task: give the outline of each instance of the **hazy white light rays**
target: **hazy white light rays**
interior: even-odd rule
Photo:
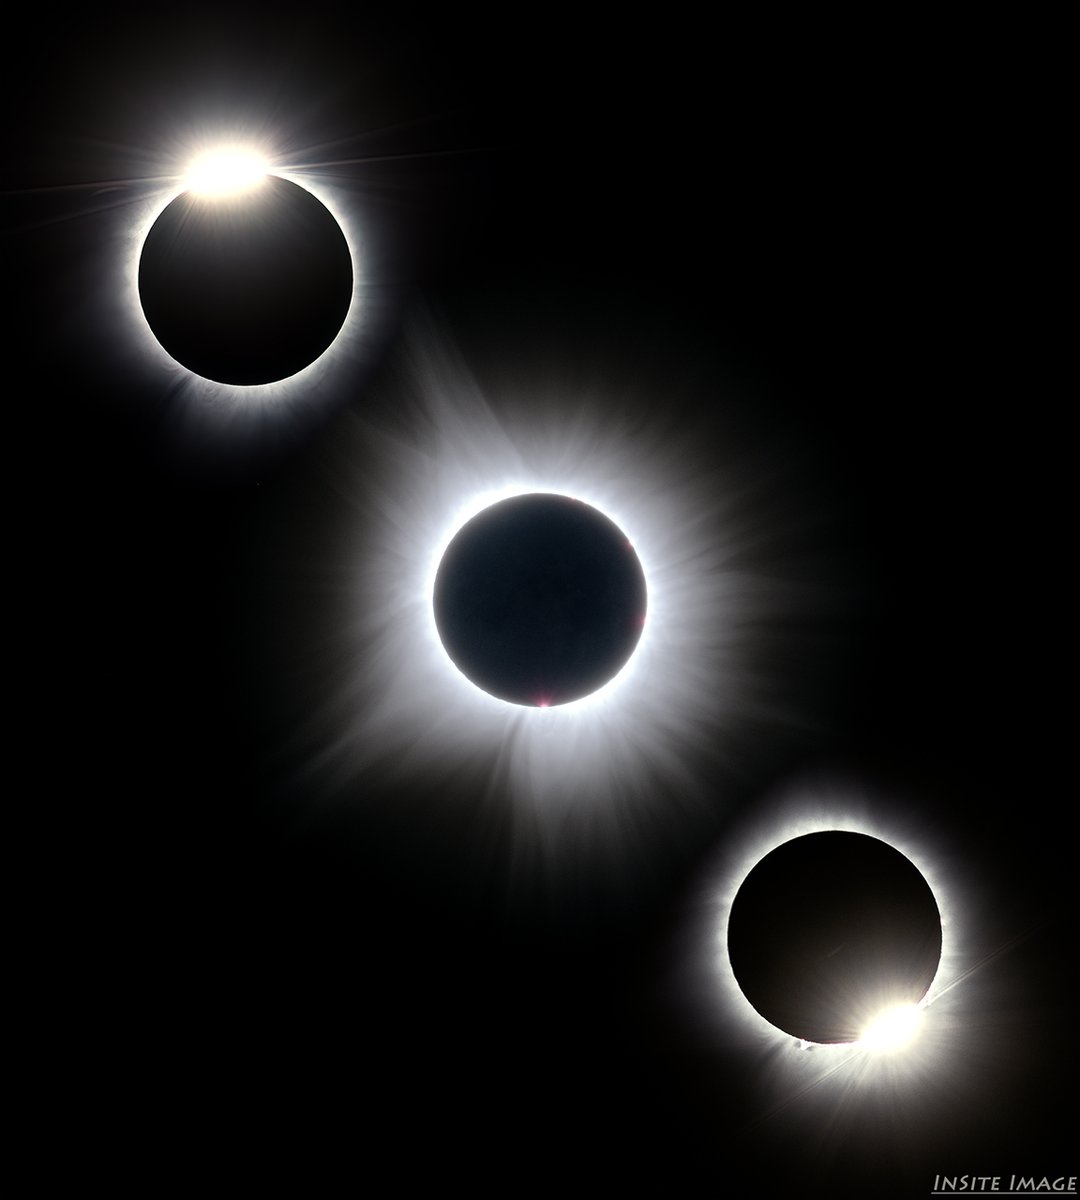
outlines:
[[[363,167],[394,162],[476,154],[472,148],[341,157],[329,162],[310,145],[241,130],[212,136],[200,131],[172,139],[176,146],[164,160],[174,170],[148,177],[156,186],[135,222],[127,257],[126,297],[145,352],[143,369],[158,368],[158,382],[181,403],[171,406],[182,442],[187,431],[199,442],[283,441],[319,420],[329,406],[339,406],[352,389],[365,385],[367,372],[378,359],[402,285],[397,264],[408,260],[412,249],[389,238],[376,245],[364,215],[380,187]],[[229,306],[227,296],[218,301],[228,320],[220,323],[196,306],[193,327],[257,329],[259,312],[281,328],[247,340],[265,349],[265,360],[216,373],[199,365],[202,354],[175,357],[162,349],[139,302],[138,261],[150,230],[181,193],[229,202],[251,200],[253,214],[277,212],[282,228],[291,223],[293,234],[272,238],[271,252],[254,261],[264,261],[270,286],[264,289],[254,271],[249,289],[236,282],[221,290],[244,292],[245,302]],[[307,341],[305,331],[312,331],[317,351],[340,308],[339,269],[325,237],[317,236],[317,205],[326,209],[343,235],[351,262],[351,288],[344,321],[318,356],[281,354],[285,341]],[[265,184],[283,180],[315,198],[304,222],[296,198]],[[341,139],[345,147],[377,137],[377,132]],[[257,219],[246,230],[244,244],[256,242]],[[188,254],[182,276],[199,279]],[[228,343],[223,334],[206,340]],[[325,305],[326,322],[318,318]]]
[[[377,767],[416,789],[467,774],[470,789],[441,803],[477,804],[476,789],[498,795],[502,820],[514,822],[516,860],[563,855],[587,864],[642,868],[650,853],[662,857],[662,840],[692,837],[693,816],[723,791],[724,773],[764,724],[780,738],[786,722],[803,717],[785,704],[783,673],[754,659],[759,639],[823,606],[828,590],[791,590],[774,560],[759,570],[754,556],[773,552],[775,511],[763,499],[784,465],[740,461],[736,445],[718,445],[686,417],[705,398],[679,394],[670,374],[605,391],[602,383],[538,382],[535,371],[509,372],[497,395],[486,395],[444,337],[429,324],[413,331],[381,426],[357,423],[351,434],[337,438],[332,474],[348,508],[339,519],[333,574],[343,584],[306,640],[316,647],[331,685],[326,703],[305,729],[312,772],[342,804],[358,804],[364,778]],[[573,703],[542,709],[505,703],[476,688],[450,661],[440,641],[433,616],[432,585],[445,547],[467,520],[500,498],[539,491],[574,497],[599,510],[626,532],[645,573],[649,609],[640,643],[621,672],[603,688]]]

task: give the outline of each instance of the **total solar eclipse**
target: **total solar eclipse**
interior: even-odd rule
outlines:
[[[942,935],[940,915],[933,893],[918,869],[904,855],[883,841],[860,833],[833,830],[811,833],[784,843],[760,860],[747,876],[732,903],[728,927],[728,950],[733,973],[748,1002],[772,1025],[808,1043],[847,1043],[861,1041],[882,1014],[911,1011],[926,995],[941,959]]]
[[[272,175],[261,175],[239,187],[188,188],[165,207],[146,236],[139,263],[138,290],[145,317],[156,338],[171,357],[197,375],[219,383],[244,386],[274,383],[298,373],[317,359],[335,339],[347,316],[353,292],[353,268],[347,241],[335,218],[315,196],[294,182]]]
[[[609,682],[629,660],[640,638],[646,610],[646,584],[642,567],[625,534],[604,514],[582,502],[563,495],[539,493],[511,497],[487,508],[464,525],[448,545],[435,578],[433,603],[438,634],[449,657],[463,674],[485,692],[510,703],[538,707],[560,705],[585,697]]]

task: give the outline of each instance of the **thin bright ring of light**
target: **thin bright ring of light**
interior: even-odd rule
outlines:
[[[168,156],[171,167],[142,181],[147,190],[127,225],[126,244],[111,290],[121,296],[125,317],[118,341],[127,341],[125,357],[141,359],[144,369],[158,378],[161,391],[177,397],[185,408],[181,418],[189,433],[237,437],[245,425],[269,420],[282,427],[309,417],[339,395],[349,363],[362,354],[366,322],[375,302],[372,281],[366,278],[362,238],[342,189],[324,171],[289,165],[264,137],[201,137],[178,147]],[[138,288],[139,260],[147,234],[165,208],[191,186],[203,193],[222,194],[254,187],[267,175],[279,176],[311,192],[330,212],[344,233],[353,262],[353,292],[345,322],[332,343],[315,361],[289,378],[271,383],[247,386],[225,384],[202,378],[174,360],[158,342],[143,313]]]
[[[946,852],[933,834],[932,809],[919,813],[918,798],[874,790],[864,781],[837,772],[795,782],[778,795],[766,798],[727,834],[722,855],[708,871],[694,922],[696,947],[683,961],[701,965],[679,968],[695,974],[686,994],[695,996],[686,1014],[706,1038],[750,1055],[758,1062],[761,1110],[748,1118],[750,1124],[770,1119],[812,1092],[814,1108],[831,1107],[839,1120],[845,1104],[857,1102],[862,1089],[886,1086],[913,1102],[929,1094],[945,1094],[993,1059],[993,1039],[985,1036],[986,1022],[972,1019],[979,990],[978,973],[1011,945],[995,942],[987,953],[970,915],[976,904],[977,885],[954,851]],[[925,997],[880,1031],[868,1029],[863,1039],[853,1044],[816,1045],[790,1037],[760,1016],[744,996],[733,974],[727,950],[727,929],[733,899],[752,868],[775,848],[799,836],[829,830],[846,830],[876,837],[903,853],[923,875],[935,897],[942,919],[942,951],[937,973]]]
[[[507,500],[514,496],[521,496],[521,494],[544,494],[566,498],[566,493],[549,491],[540,488],[540,490],[530,491],[516,487],[502,495],[490,500],[483,497],[473,497],[474,502],[482,502],[476,512],[470,512],[454,529],[450,529],[445,539],[439,547],[438,553],[432,556],[432,560],[424,586],[426,594],[431,596],[432,600],[430,607],[431,629],[428,629],[428,639],[434,630],[434,638],[442,649],[443,641],[439,634],[438,626],[434,617],[434,588],[438,571],[451,541],[455,539],[458,533],[476,516],[490,508],[501,500]],[[641,645],[649,625],[647,615],[642,626],[642,633],[630,655],[630,657],[604,685],[575,701],[569,703],[574,704],[582,704],[606,689],[611,687],[622,674],[629,668],[631,663],[641,649]],[[450,659],[450,664],[467,683],[475,688],[475,683],[457,667],[454,660]],[[523,707],[521,703],[512,703],[493,695],[492,699],[501,704],[510,703],[512,708],[519,708]],[[546,711],[551,706],[545,702],[536,703],[534,708]],[[642,570],[646,580],[646,599],[649,595],[648,574],[642,563]],[[611,522],[612,516],[601,509],[600,514],[607,517]],[[571,496],[570,499],[582,500],[582,496]],[[621,532],[625,532],[618,522],[614,522]],[[630,546],[634,548],[634,539],[629,538]],[[559,704],[558,708],[565,708],[567,704]],[[648,598],[645,605],[648,612]],[[446,653],[444,648],[442,653]],[[591,506],[595,509],[596,505]]]
[[[921,840],[913,827],[884,815],[884,805],[874,803],[862,787],[828,781],[812,786],[794,786],[778,800],[763,806],[769,815],[749,822],[741,837],[735,833],[723,881],[718,881],[716,895],[720,910],[716,924],[718,974],[731,1007],[747,1027],[768,1038],[791,1041],[790,1035],[778,1030],[758,1014],[744,997],[731,970],[727,954],[727,926],[732,901],[751,869],[776,847],[806,834],[834,830],[845,830],[875,837],[901,852],[919,871],[932,891],[942,917],[942,952],[936,976],[928,991],[926,1003],[931,1002],[937,980],[955,974],[958,969],[953,924],[945,878],[927,851],[925,835]],[[836,1047],[824,1044],[817,1049],[828,1053]]]

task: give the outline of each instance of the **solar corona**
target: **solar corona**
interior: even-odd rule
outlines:
[[[785,1113],[818,1113],[841,1129],[854,1129],[869,1098],[895,1112],[910,1111],[935,1090],[945,1088],[974,1061],[995,1062],[998,1051],[984,1007],[998,984],[994,969],[1016,945],[984,924],[978,899],[984,883],[976,867],[965,862],[952,838],[936,828],[929,804],[906,785],[869,779],[860,771],[815,768],[764,796],[732,826],[722,848],[702,873],[696,933],[701,953],[687,955],[675,970],[690,1001],[684,1013],[706,1042],[734,1046],[762,1062],[758,1086],[764,1103],[751,1124],[769,1124]]]
[[[719,1197],[908,1196],[982,1190],[1075,1192],[1070,923],[1075,864],[1060,801],[1070,782],[1061,647],[1042,580],[1069,542],[1053,487],[1053,387],[1045,387],[1048,205],[1037,167],[1054,168],[1054,72],[1024,44],[1022,21],[859,22],[855,33],[814,9],[799,24],[733,9],[704,37],[673,11],[642,21],[507,8],[496,21],[455,7],[237,10],[220,4],[159,11],[19,9],[7,62],[8,170],[0,189],[16,379],[9,396],[21,505],[15,516],[17,631],[18,776],[8,809],[32,823],[34,879],[25,905],[36,1008],[25,1110],[74,1163],[132,1145],[180,1170],[392,1178],[445,1189],[449,1164],[482,1191],[571,1190]],[[94,1102],[103,1071],[122,1106]]]
[[[746,998],[769,1023],[807,1043],[829,1044],[864,1042],[875,1049],[893,1045],[914,1033],[914,1021],[907,1019],[926,994],[939,966],[942,942],[940,914],[932,892],[917,868],[900,852],[880,839],[848,830],[825,830],[786,841],[760,860],[740,886],[733,902],[728,925],[728,945],[732,969]]]
[[[392,306],[367,252],[363,199],[355,161],[325,162],[286,128],[270,133],[262,121],[181,121],[155,145],[132,147],[117,179],[107,186],[109,200],[96,214],[101,232],[91,251],[104,298],[93,318],[105,367],[124,372],[133,387],[169,407],[168,450],[180,458],[233,463],[293,443],[346,401],[349,386],[375,363]]]
[[[798,588],[784,588],[789,566],[772,538],[783,517],[782,504],[767,503],[768,483],[797,477],[802,465],[783,456],[749,479],[730,438],[720,454],[682,419],[683,398],[669,377],[612,378],[583,390],[580,365],[559,362],[545,380],[521,357],[467,360],[437,314],[421,311],[406,330],[394,368],[393,407],[375,393],[378,421],[359,410],[340,424],[327,458],[297,508],[296,547],[330,585],[312,614],[281,631],[291,664],[281,678],[283,699],[309,689],[315,700],[293,719],[304,784],[296,801],[345,822],[370,778],[404,791],[437,791],[468,862],[472,841],[487,836],[490,803],[514,853],[489,861],[493,876],[523,895],[554,889],[569,897],[579,862],[615,896],[638,881],[707,810],[704,794],[755,741],[764,718],[782,741],[799,719],[799,701],[785,694],[784,673],[795,655],[757,653],[759,645],[795,647],[834,599],[826,569],[804,580],[806,540],[789,567]],[[686,770],[690,758],[706,758],[718,768],[710,782]],[[481,371],[500,375],[497,390],[480,381]]]
[[[442,558],[434,588],[435,617],[443,647],[461,672],[489,694],[511,703],[547,707],[574,701],[602,687],[621,670],[638,643],[645,622],[646,592],[644,572],[626,536],[601,512],[569,496],[535,493],[509,498],[482,511],[458,531]]]

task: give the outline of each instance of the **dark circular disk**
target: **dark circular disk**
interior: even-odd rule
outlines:
[[[513,497],[490,506],[465,524],[450,542],[436,575],[433,600],[437,630],[447,654],[460,671],[486,693],[517,704],[544,708],[577,700],[599,689],[616,675],[631,657],[642,633],[647,601],[643,569],[626,535],[604,514],[580,501],[562,495],[537,493]]]
[[[145,238],[139,265],[138,286],[145,317],[163,349],[195,374],[217,382],[236,385],[264,384],[285,379],[311,364],[330,346],[344,323],[353,295],[353,267],[347,241],[335,218],[314,195],[291,181],[269,175],[252,190],[233,195],[209,196],[184,191],[164,209]]]
[[[826,831],[801,836],[783,844],[761,859],[746,877],[733,902],[728,924],[728,950],[733,972],[744,995],[758,1013],[777,1028],[811,1043],[855,1042],[872,1019],[893,1005],[919,1002],[927,992],[940,962],[942,939],[940,915],[935,898],[920,871],[900,851],[869,835],[844,831]]]

